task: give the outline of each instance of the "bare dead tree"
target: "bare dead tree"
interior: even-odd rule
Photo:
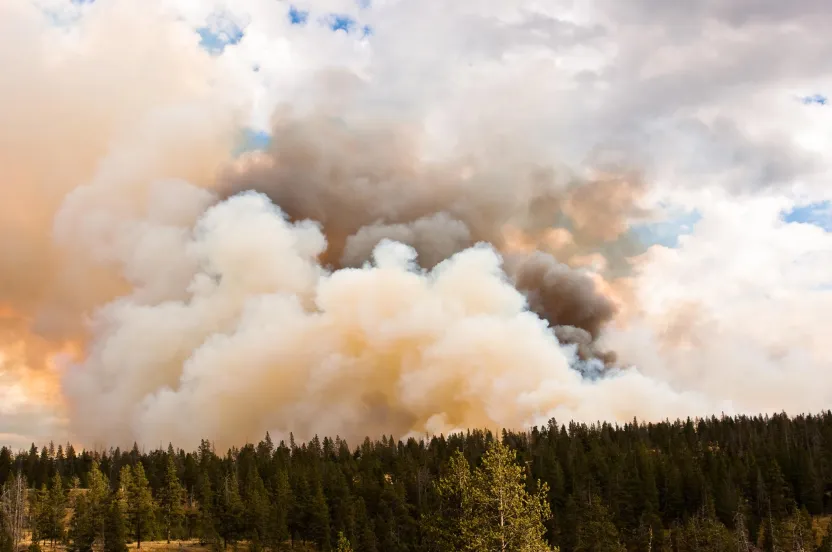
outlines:
[[[27,486],[25,479],[20,472],[16,476],[8,480],[4,486],[0,498],[0,507],[3,513],[2,517],[6,530],[11,538],[13,547],[15,551],[19,548],[24,536],[26,508]]]
[[[741,510],[739,508],[734,518],[736,530],[737,548],[739,552],[748,552],[751,550],[745,523],[745,518]]]

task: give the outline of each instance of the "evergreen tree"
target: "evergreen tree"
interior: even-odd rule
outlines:
[[[312,493],[308,502],[307,519],[307,534],[312,542],[321,550],[325,552],[331,549],[330,521],[329,510],[323,491],[320,479],[317,477],[313,477],[311,492]]]
[[[611,515],[598,496],[590,494],[586,502],[579,507],[573,517],[575,534],[573,552],[624,552],[625,548],[621,541],[619,532],[612,520]]]
[[[219,536],[223,541],[224,548],[229,544],[235,543],[242,537],[244,507],[240,496],[237,476],[234,471],[223,479],[221,487],[218,491],[217,502],[217,529]]]
[[[500,507],[499,489],[524,488],[525,498],[517,504],[539,504],[547,542],[569,552],[594,549],[654,552],[723,549],[747,551],[813,549],[816,530],[826,534],[824,515],[832,511],[832,411],[810,416],[723,417],[650,424],[549,424],[526,433],[503,432],[501,446],[490,432],[477,430],[425,440],[367,439],[353,451],[339,438],[274,444],[270,438],[219,457],[207,440],[194,453],[169,449],[143,453],[139,449],[77,452],[70,446],[34,446],[17,454],[0,446],[0,482],[2,486],[0,547],[12,547],[14,518],[4,510],[24,512],[34,543],[69,536],[69,550],[121,550],[118,520],[125,517],[124,533],[133,534],[132,501],[118,500],[122,515],[114,514],[112,488],[118,488],[121,467],[142,465],[149,495],[165,505],[177,481],[187,496],[188,524],[181,531],[161,507],[150,519],[161,531],[145,531],[141,539],[194,536],[215,547],[222,545],[218,531],[228,544],[243,539],[276,551],[293,542],[295,549],[339,547],[341,533],[354,550],[373,552],[464,550],[489,543],[514,526],[499,519],[501,511],[511,520],[511,501]],[[19,475],[30,476],[31,489],[22,488],[23,508],[15,508],[10,485]],[[61,531],[60,501],[68,496],[76,508],[67,531]],[[510,459],[502,463],[488,459],[498,445],[510,450]],[[543,539],[533,522],[532,549]]]
[[[678,534],[675,543],[677,552],[726,552],[737,550],[738,545],[734,535],[721,523],[713,517],[700,515],[690,518]]]
[[[378,548],[376,536],[369,518],[364,499],[362,497],[358,497],[355,502],[355,507],[356,533],[355,538],[356,544],[355,549],[364,552],[376,552]]]
[[[278,549],[290,539],[288,524],[288,516],[292,499],[290,486],[287,471],[281,468],[274,476],[271,493],[271,498],[269,511],[268,542],[273,549]]]
[[[49,524],[48,491],[44,484],[39,490],[29,492],[29,508],[28,513],[31,535],[31,540],[33,544],[38,544],[43,540],[48,538],[47,536]]]
[[[153,532],[153,524],[156,506],[152,496],[148,480],[141,462],[137,462],[132,468],[124,466],[121,471],[121,487],[124,494],[128,532],[137,544],[137,549],[141,549],[141,543],[151,537]]]
[[[111,494],[107,502],[105,514],[105,525],[103,533],[103,550],[106,552],[126,552],[128,548],[126,543],[127,537],[127,531],[125,525],[124,505],[125,499],[124,494],[120,489]]]
[[[171,535],[181,524],[185,514],[184,505],[185,492],[179,480],[173,454],[169,452],[167,455],[166,465],[163,482],[158,494],[158,501],[160,518],[163,535],[167,542],[171,543]]]
[[[68,551],[73,552],[91,552],[99,527],[96,523],[94,512],[94,506],[88,492],[76,495],[74,502],[74,511],[70,522]]]
[[[517,465],[515,453],[499,441],[493,441],[486,451],[480,468],[474,471],[472,482],[473,519],[477,526],[470,541],[480,550],[514,550],[528,552],[550,550],[544,539],[545,523],[550,517],[550,509],[547,498],[548,488],[546,484],[539,484],[537,494],[529,494],[526,489],[526,476],[522,467]]]
[[[467,461],[459,453],[455,458],[449,475],[440,482],[439,492],[451,508],[453,522],[440,524],[438,532],[445,541],[443,546],[468,551],[512,551],[537,552],[551,550],[544,540],[545,522],[550,516],[546,485],[540,485],[537,494],[531,494],[526,490],[524,469],[517,464],[515,454],[499,441],[492,441],[482,459],[482,465],[469,475]]]
[[[352,546],[349,541],[342,532],[338,532],[338,540],[337,545],[336,552],[353,552]]]
[[[53,549],[57,541],[63,541],[65,534],[65,521],[67,510],[67,497],[62,478],[58,472],[53,476],[51,487],[46,496],[45,509],[46,513],[45,526],[43,529],[43,537],[50,539]]]
[[[426,539],[434,549],[445,551],[463,550],[466,545],[466,534],[460,530],[472,517],[470,496],[472,484],[469,464],[461,452],[457,451],[450,459],[445,475],[441,477],[436,486],[436,502],[423,519]]]
[[[216,544],[219,538],[217,526],[217,516],[215,500],[215,494],[211,484],[211,480],[204,468],[198,479],[198,507],[199,511],[198,522],[200,534],[200,540],[202,544]]]
[[[245,488],[244,517],[245,533],[252,544],[259,546],[265,544],[269,539],[270,512],[269,497],[264,483],[256,467],[252,464],[249,468]]]
[[[86,525],[85,530],[91,531],[93,541],[98,538],[102,538],[106,524],[106,512],[110,491],[109,483],[101,470],[97,461],[94,461],[88,475],[89,486],[88,490],[85,494],[86,504],[86,513],[88,520],[83,521],[81,525]],[[85,532],[80,535],[85,539],[90,535]]]

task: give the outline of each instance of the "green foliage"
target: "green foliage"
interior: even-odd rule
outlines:
[[[124,466],[121,471],[120,481],[123,494],[124,506],[127,522],[128,534],[137,542],[137,548],[141,548],[141,543],[153,535],[156,505],[153,499],[149,483],[142,464],[138,462],[132,467]]]
[[[0,485],[7,489],[19,470],[28,477],[27,530],[45,549],[66,539],[69,551],[108,550],[123,552],[124,540],[198,539],[216,549],[245,540],[256,551],[337,549],[346,543],[360,552],[410,552],[496,548],[537,549],[542,545],[572,552],[583,550],[671,552],[718,550],[815,550],[815,543],[832,552],[832,538],[818,541],[809,519],[832,513],[832,412],[812,416],[714,418],[654,424],[594,425],[551,423],[524,433],[505,432],[498,443],[489,432],[477,431],[426,440],[367,439],[352,449],[341,439],[278,442],[264,441],[218,454],[207,440],[195,452],[177,450],[77,452],[71,446],[32,448],[17,454],[0,447]],[[0,521],[0,552],[9,551],[8,521]],[[76,507],[67,527],[62,527],[61,502]]]
[[[68,501],[62,478],[57,472],[52,479],[52,485],[48,492],[47,497],[45,523],[42,533],[43,538],[51,540],[53,547],[55,543],[63,541],[65,537],[65,523]]]
[[[703,516],[691,517],[683,526],[676,529],[672,537],[674,548],[677,552],[727,552],[739,549],[735,535],[716,519]]]
[[[71,519],[68,537],[69,542],[68,549],[72,552],[88,552],[92,550],[96,541],[100,541],[108,552],[122,552],[124,548],[117,545],[113,538],[113,531],[117,531],[121,525],[121,516],[118,510],[118,499],[111,491],[98,463],[94,461],[88,474],[89,489],[76,495],[74,502],[74,512]],[[114,507],[118,513],[117,519],[113,517]],[[56,515],[60,515],[60,509],[56,509]],[[56,489],[55,496],[59,494]]]
[[[267,536],[265,540],[270,545],[272,549],[277,549],[290,538],[288,524],[288,517],[291,506],[292,498],[291,488],[289,483],[288,474],[285,469],[278,469],[273,476],[271,483],[268,528]]]
[[[125,517],[122,504],[124,500],[122,491],[116,491],[111,494],[106,506],[105,521],[103,532],[103,546],[104,552],[126,552],[128,548],[126,543],[127,539],[127,530],[125,524]]]
[[[353,552],[352,545],[342,532],[338,532],[338,540],[337,545],[336,552]]]
[[[468,462],[459,452],[452,458],[447,475],[439,481],[438,491],[443,508],[428,524],[432,529],[434,543],[444,550],[475,551],[506,551],[539,552],[551,550],[544,539],[545,523],[551,517],[547,499],[548,487],[543,483],[534,494],[528,492],[525,485],[526,476],[522,467],[517,465],[515,453],[498,441],[493,441],[483,456],[482,465],[470,473]]]
[[[625,548],[621,541],[619,532],[608,510],[599,497],[591,495],[577,507],[574,500],[570,502],[570,517],[573,524],[574,534],[574,545],[572,549],[576,552],[623,552]]]
[[[185,491],[179,480],[174,455],[168,452],[162,485],[157,494],[158,502],[158,510],[162,534],[166,541],[170,543],[172,533],[179,529],[184,519],[185,513],[184,503],[185,497]]]
[[[74,512],[70,523],[69,536],[69,544],[67,548],[70,552],[90,552],[95,541],[98,528],[94,522],[94,517],[93,513],[94,507],[87,492],[77,496],[74,503]]]
[[[244,507],[241,499],[236,471],[224,477],[218,490],[216,503],[217,507],[217,528],[219,536],[223,541],[224,546],[235,543],[243,536],[244,520]]]

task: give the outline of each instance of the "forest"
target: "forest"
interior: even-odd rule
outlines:
[[[268,434],[258,443],[219,452],[207,439],[194,452],[168,448],[146,452],[134,445],[131,450],[77,451],[70,445],[49,445],[21,452],[0,448],[0,551],[28,548],[33,551],[59,546],[78,552],[93,550],[121,551],[152,541],[196,541],[215,550],[245,546],[247,550],[301,550],[381,552],[473,550],[589,552],[626,551],[832,551],[828,525],[832,508],[832,411],[816,415],[731,417],[630,424],[560,424],[555,420],[526,432],[475,431],[403,442],[388,436],[351,446],[339,437],[274,443]]]

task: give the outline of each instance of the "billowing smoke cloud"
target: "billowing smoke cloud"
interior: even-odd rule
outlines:
[[[193,36],[180,32],[169,18],[160,17],[159,5],[152,2],[139,7],[129,2],[105,2],[95,5],[71,28],[54,25],[61,10],[81,9],[80,5],[63,3],[46,15],[42,6],[25,0],[0,2],[0,31],[15,47],[0,49],[0,191],[0,382],[0,402],[17,403],[4,396],[7,390],[22,398],[26,413],[14,427],[14,444],[64,438],[65,406],[56,377],[68,357],[79,360],[90,335],[87,320],[97,307],[131,290],[130,275],[100,262],[103,257],[85,249],[85,242],[54,238],[54,220],[68,194],[99,174],[108,192],[89,199],[100,207],[83,223],[89,232],[109,218],[140,209],[147,179],[178,175],[200,185],[210,184],[219,165],[227,160],[234,141],[235,109],[217,109],[219,94],[204,85],[216,72]],[[2,415],[3,420],[15,420],[13,411]]]
[[[463,250],[425,272],[418,266],[416,249],[384,239],[372,252],[370,266],[329,271],[317,261],[328,245],[320,226],[307,220],[293,223],[266,196],[248,191],[218,203],[203,214],[190,233],[171,219],[140,222],[147,235],[181,236],[175,248],[158,240],[154,256],[130,256],[140,265],[149,259],[165,267],[135,289],[134,294],[103,307],[96,319],[96,336],[83,367],[66,380],[66,391],[75,405],[74,420],[83,437],[122,440],[126,433],[144,442],[185,441],[204,434],[226,444],[240,439],[241,431],[258,434],[268,429],[282,435],[338,434],[351,438],[386,432],[401,436],[472,426],[523,427],[546,416],[622,418],[642,411],[641,400],[648,398],[657,415],[673,407],[674,396],[632,371],[591,384],[570,366],[578,359],[575,347],[561,345],[545,321],[528,310],[527,298],[510,283],[493,248],[484,244]],[[160,194],[153,211],[165,212],[180,205],[186,194]],[[148,303],[148,297],[170,285],[163,297],[180,297]],[[169,277],[180,272],[191,274],[189,282]],[[194,188],[194,202],[204,193]]]
[[[251,154],[226,173],[221,189],[224,198],[246,190],[262,191],[294,220],[312,219],[321,222],[329,243],[322,260],[331,267],[360,267],[369,260],[374,247],[386,238],[409,245],[417,251],[419,265],[427,269],[478,242],[487,242],[512,257],[507,271],[517,287],[528,296],[534,311],[554,325],[567,325],[583,329],[597,339],[604,324],[614,316],[617,307],[576,264],[603,244],[614,242],[627,232],[629,216],[641,214],[635,206],[642,184],[631,174],[629,179],[605,175],[592,179],[580,178],[544,159],[528,158],[521,139],[495,156],[476,157],[477,143],[467,149],[460,145],[450,158],[427,160],[421,147],[423,140],[417,131],[382,119],[369,119],[355,107],[342,100],[336,113],[323,107],[305,115],[293,116],[284,110],[272,130],[277,139],[267,151]],[[552,238],[552,226],[560,226],[560,242]],[[537,240],[532,234],[542,232],[551,239]],[[581,347],[586,355],[595,347]],[[574,336],[572,332],[562,331],[561,336]],[[523,245],[515,241],[522,234]]]
[[[63,387],[72,407],[72,428],[82,440],[182,441],[203,435],[227,444],[241,438],[239,432],[308,435],[318,432],[356,438],[368,433],[421,434],[475,425],[520,427],[552,415],[587,416],[598,400],[614,419],[640,412],[627,406],[622,389],[649,397],[657,385],[630,371],[592,385],[587,378],[613,358],[593,343],[616,309],[587,274],[554,260],[553,255],[503,237],[507,227],[534,243],[531,231],[544,214],[537,202],[572,194],[579,184],[531,178],[526,182],[498,178],[502,167],[458,170],[419,158],[412,144],[407,152],[392,146],[390,125],[377,135],[318,120],[276,128],[276,146],[269,152],[245,156],[224,172],[218,195],[182,180],[125,180],[110,162],[86,184],[68,195],[56,219],[56,234],[65,246],[80,247],[115,268],[131,283],[131,292],[98,308],[92,320],[93,335],[84,362],[66,376]],[[123,203],[132,192],[143,200]],[[118,155],[132,156],[130,143]],[[509,252],[505,263],[498,250]]]
[[[304,110],[277,110],[270,149],[229,162],[237,106],[220,90],[203,84],[223,77],[173,19],[154,9],[134,10],[127,1],[96,5],[77,23],[81,44],[62,46],[63,59],[51,62],[46,52],[72,37],[46,25],[37,10],[22,0],[4,8],[14,31],[28,28],[29,66],[16,54],[4,62],[6,89],[29,90],[2,104],[2,159],[6,168],[0,253],[3,365],[6,373],[17,370],[43,403],[65,407],[69,436],[86,444],[174,441],[184,444],[205,436],[226,444],[271,431],[308,437],[315,432],[349,436],[435,432],[476,425],[520,427],[550,416],[631,418],[650,396],[659,416],[663,405],[699,404],[697,399],[671,401],[659,385],[631,371],[592,384],[585,375],[613,359],[594,343],[617,309],[598,284],[599,269],[583,270],[594,251],[623,235],[643,184],[602,175],[582,176],[534,152],[522,135],[495,151],[488,140],[469,139],[443,155],[432,155],[419,122],[375,110],[367,100],[373,92],[347,73],[329,71],[309,83],[321,96]],[[60,372],[60,388],[47,382]],[[338,96],[348,82],[353,95]],[[111,48],[117,35],[126,48]]]
[[[688,240],[677,250],[644,251],[630,230],[649,186],[627,163],[561,163],[541,145],[549,129],[536,128],[539,114],[553,112],[547,85],[525,95],[528,106],[515,111],[488,105],[524,80],[523,71],[459,86],[443,109],[409,103],[418,93],[383,71],[396,64],[389,59],[339,71],[298,70],[272,123],[273,143],[264,151],[231,158],[242,116],[254,95],[233,56],[213,58],[199,48],[196,33],[169,9],[173,2],[114,0],[59,9],[85,11],[72,25],[58,26],[27,0],[0,3],[0,30],[16,47],[0,50],[0,350],[0,442],[13,433],[15,443],[66,437],[85,445],[174,442],[187,447],[206,437],[224,445],[292,431],[300,438],[337,433],[350,438],[382,433],[404,436],[474,426],[523,426],[557,418],[628,420],[791,407],[816,408],[832,398],[817,376],[828,361],[818,329],[832,308],[803,294],[800,285],[823,286],[797,278],[771,309],[753,297],[723,316],[726,294],[698,295],[712,253],[714,237]],[[781,282],[742,258],[726,278],[729,290],[752,287],[760,297]],[[445,127],[460,125],[459,135],[438,142],[435,122],[457,109],[465,114],[444,119]],[[744,321],[760,319],[782,317],[789,323],[752,334]],[[828,253],[828,242],[806,232],[782,244],[809,243]],[[731,253],[745,251],[749,241],[745,228],[735,228]],[[697,308],[668,320],[665,310],[692,298]],[[722,225],[757,219],[728,213],[719,220]],[[789,345],[809,343],[813,352],[799,355]],[[413,22],[407,10],[395,21]]]
[[[370,257],[375,246],[386,239],[410,245],[419,253],[419,264],[430,269],[453,254],[473,245],[471,233],[466,224],[443,213],[433,215],[417,219],[409,223],[395,223],[391,224],[377,223],[361,227],[358,231],[347,238],[340,262],[340,266],[355,267],[363,265]]]

